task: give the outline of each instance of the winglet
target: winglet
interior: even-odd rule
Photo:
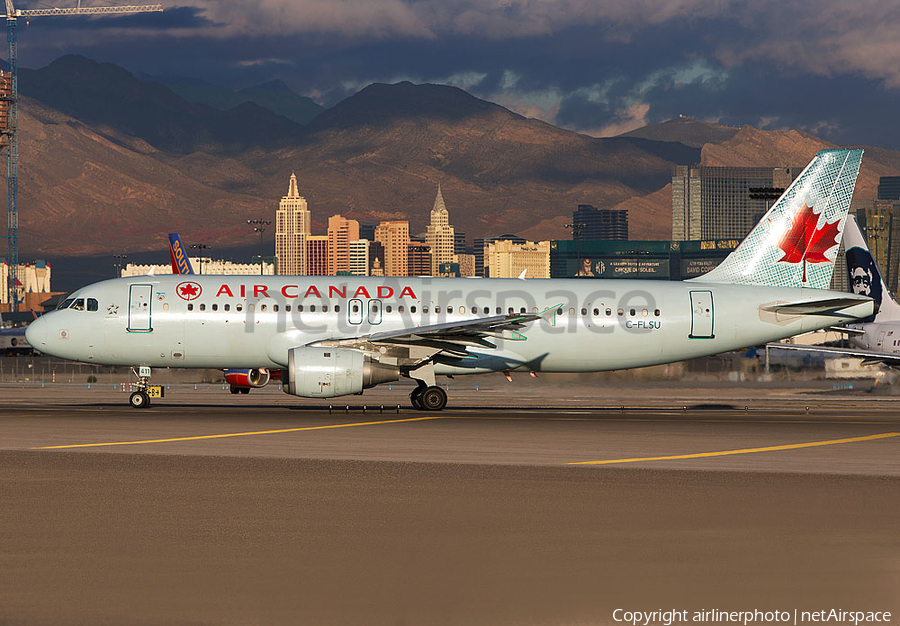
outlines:
[[[557,316],[556,312],[562,307],[564,303],[559,303],[559,304],[549,307],[539,312],[537,315],[541,318],[546,321],[552,326],[556,326],[556,320]]]
[[[525,268],[520,274],[518,277],[519,280],[525,280],[527,272],[527,268]]]
[[[155,264],[151,266],[151,267],[147,274],[147,276],[153,276],[155,275],[156,267],[157,267]]]

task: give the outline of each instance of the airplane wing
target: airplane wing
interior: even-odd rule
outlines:
[[[761,306],[760,309],[764,311],[788,315],[834,315],[837,311],[870,301],[872,299],[865,296],[856,296],[848,293],[846,297],[788,303],[777,302]]]
[[[779,349],[810,352],[815,353],[831,354],[837,356],[860,358],[864,359],[863,364],[883,363],[893,367],[900,367],[900,354],[884,353],[867,350],[851,348],[843,348],[824,346],[810,346],[791,344],[775,343],[765,344],[768,349]]]
[[[307,345],[314,346],[330,346],[363,349],[368,349],[374,346],[414,346],[424,348],[429,358],[441,353],[458,358],[472,358],[468,351],[468,347],[496,348],[496,344],[490,339],[501,339],[521,341],[527,338],[517,331],[529,323],[544,319],[554,324],[557,309],[562,305],[555,305],[537,313],[533,313],[498,315],[401,329],[345,338],[335,338],[313,342]]]
[[[825,330],[851,335],[864,335],[866,331],[858,328],[854,328],[841,326],[833,326],[828,328]]]

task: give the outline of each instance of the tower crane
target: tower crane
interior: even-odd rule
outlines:
[[[6,16],[7,31],[9,75],[7,80],[0,81],[0,107],[5,108],[5,116],[0,115],[0,134],[5,139],[8,161],[8,261],[9,270],[6,286],[10,311],[18,311],[19,260],[18,247],[18,136],[17,113],[18,90],[17,75],[17,20],[23,18],[81,15],[99,15],[126,14],[148,12],[162,12],[162,4],[127,6],[82,7],[79,0],[76,7],[66,8],[14,9],[13,0],[5,0]],[[2,117],[6,117],[6,123],[2,124]]]

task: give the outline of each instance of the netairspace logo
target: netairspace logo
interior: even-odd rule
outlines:
[[[617,608],[612,615],[615,622],[626,623],[636,626],[648,626],[652,624],[662,624],[668,626],[678,623],[733,623],[746,625],[757,623],[784,623],[797,625],[803,623],[837,623],[850,624],[890,622],[892,613],[888,612],[874,611],[847,611],[836,609],[813,611],[762,611],[758,610],[748,611],[722,611],[717,609],[693,612],[686,610],[631,611]]]

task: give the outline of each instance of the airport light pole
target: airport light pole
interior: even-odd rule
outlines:
[[[580,241],[582,232],[587,228],[587,224],[581,223],[569,223],[565,224],[565,228],[571,229],[573,233],[573,238],[576,244],[576,255],[577,256],[575,277],[581,272]]]
[[[116,272],[116,278],[121,277],[121,268],[128,256],[127,254],[117,254],[113,255],[115,260]]]
[[[192,244],[190,248],[199,250],[200,257],[199,258],[199,268],[200,270],[199,274],[202,275],[203,263],[203,250],[210,249],[210,246],[205,244]]]
[[[264,242],[263,235],[267,228],[272,222],[271,220],[251,219],[246,220],[248,225],[254,225],[253,232],[259,232],[260,236],[260,275],[264,275],[264,269],[263,250]]]

